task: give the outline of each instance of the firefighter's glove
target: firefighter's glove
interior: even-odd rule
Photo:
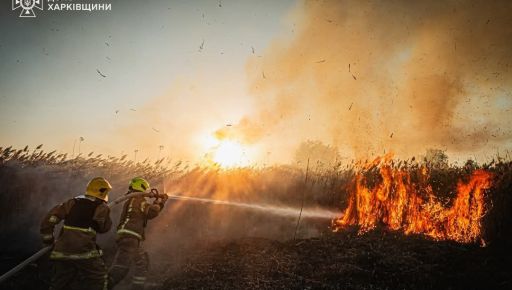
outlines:
[[[161,208],[163,208],[165,204],[168,199],[168,196],[165,194],[161,194],[163,195],[159,195],[157,199],[154,202],[154,204],[158,204]]]
[[[53,235],[41,235],[42,241],[44,246],[49,246],[53,245],[54,241],[54,239]]]
[[[161,196],[160,195],[157,189],[156,188],[152,188],[150,191],[151,193],[151,197],[153,197],[157,199]]]
[[[161,202],[160,202],[162,206],[163,207],[169,198],[167,194],[163,194],[161,197]]]

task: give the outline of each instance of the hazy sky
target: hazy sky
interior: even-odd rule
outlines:
[[[112,11],[90,13],[37,11],[36,19],[22,19],[17,17],[19,13],[10,11],[10,1],[2,1],[0,22],[0,144],[19,147],[44,143],[46,148],[70,152],[76,139],[83,135],[82,152],[91,150],[109,154],[132,153],[135,148],[140,149],[140,156],[154,154],[160,145],[164,145],[166,151],[184,149],[176,147],[189,146],[200,141],[186,141],[179,138],[181,133],[190,138],[203,138],[198,134],[209,134],[224,123],[237,121],[252,105],[246,94],[245,65],[248,57],[261,55],[262,51],[277,34],[282,33],[285,17],[294,1],[124,1],[112,1]],[[171,90],[176,92],[171,101],[174,105],[166,110],[151,110],[149,103],[155,98],[167,96]],[[162,113],[164,119],[172,121],[172,128],[163,127],[159,122],[130,127],[131,123],[146,120],[157,120]],[[191,135],[188,130],[201,130]],[[98,70],[107,77],[99,76]]]
[[[402,158],[424,153],[427,148],[442,148],[451,156],[487,158],[512,150],[512,1],[453,0],[441,1],[358,1],[346,0],[296,1],[112,1],[112,11],[87,13],[38,11],[35,19],[22,19],[11,9],[11,1],[3,1],[0,12],[0,146],[35,146],[42,143],[49,150],[71,152],[76,141],[82,136],[81,151],[117,155],[139,151],[139,158],[158,156],[161,145],[163,155],[192,160],[200,160],[211,148],[213,136],[226,136],[244,144],[248,154],[258,162],[290,162],[300,142],[310,139],[336,146],[344,157],[366,157],[392,151]]]

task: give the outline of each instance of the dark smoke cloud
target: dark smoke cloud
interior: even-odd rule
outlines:
[[[336,1],[304,1],[299,4],[291,16],[293,37],[284,36],[269,46],[262,58],[254,57],[248,61],[247,70],[251,82],[250,91],[256,99],[256,113],[246,117],[239,125],[220,130],[216,133],[218,137],[236,137],[247,142],[258,142],[270,132],[295,127],[294,136],[297,140],[308,138],[310,130],[316,130],[328,142],[338,147],[343,151],[360,157],[385,150],[395,151],[399,156],[422,153],[427,147],[440,147],[452,152],[474,152],[491,146],[509,146],[512,135],[508,125],[510,121],[512,69],[512,1]]]

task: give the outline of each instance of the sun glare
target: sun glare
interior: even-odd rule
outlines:
[[[213,157],[214,162],[222,167],[229,168],[231,167],[244,166],[248,165],[248,161],[242,145],[236,142],[227,140],[225,141],[221,141],[218,146],[214,148]]]

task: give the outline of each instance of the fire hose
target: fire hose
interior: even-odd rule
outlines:
[[[43,248],[19,264],[7,272],[0,276],[0,284],[2,283],[28,265],[32,263],[40,258],[49,252],[54,246],[48,246]],[[161,197],[165,194],[159,194],[156,189],[153,189],[149,192],[138,192],[125,195],[118,198],[108,203],[108,206],[111,207],[115,206],[126,200],[131,198],[140,196],[149,197],[154,197],[156,198]]]

